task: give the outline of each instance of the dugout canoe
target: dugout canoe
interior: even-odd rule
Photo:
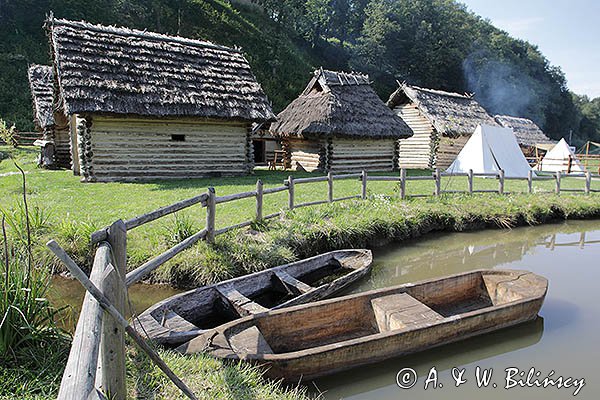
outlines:
[[[359,366],[428,349],[535,319],[543,303],[547,289],[547,279],[530,272],[513,270],[477,270],[469,272],[341,297],[269,312],[244,318],[209,331],[179,347],[178,351],[187,354],[202,351],[222,359],[243,360],[267,366],[266,375],[295,382],[299,379],[311,379]]]
[[[141,334],[158,343],[169,346],[176,346],[201,334],[206,330],[246,316],[322,299],[332,295],[369,273],[371,268],[372,255],[370,250],[360,249],[334,251],[215,284],[194,289],[168,298],[150,307],[134,320],[134,325]]]

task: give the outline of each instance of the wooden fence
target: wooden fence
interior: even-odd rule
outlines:
[[[119,312],[124,316],[128,287],[141,280],[154,270],[178,254],[201,240],[211,243],[217,236],[232,230],[248,226],[253,222],[278,217],[282,212],[263,215],[264,196],[286,191],[288,195],[287,209],[292,209],[352,199],[366,199],[368,182],[383,181],[396,182],[399,187],[399,197],[439,196],[445,193],[480,193],[491,192],[506,195],[505,186],[506,180],[518,180],[527,181],[527,193],[533,193],[533,181],[554,180],[554,192],[581,192],[587,194],[600,191],[591,187],[592,180],[600,176],[589,172],[577,175],[584,183],[580,189],[561,188],[562,173],[546,176],[536,176],[530,171],[528,178],[508,178],[502,170],[496,173],[446,173],[436,169],[431,176],[408,176],[403,168],[397,176],[371,176],[366,173],[334,175],[330,173],[326,176],[295,179],[291,176],[280,186],[265,189],[262,180],[257,181],[255,190],[218,197],[214,188],[208,188],[207,192],[125,221],[120,220],[92,234],[92,242],[97,248],[90,276],[91,282],[98,287]],[[102,399],[108,392],[113,399],[126,399],[125,375],[124,328],[103,310],[95,299],[87,292],[82,306],[66,368],[62,379],[58,400],[90,398]],[[127,232],[144,224],[196,205],[206,208],[206,224],[204,228],[166,251],[126,274],[127,266]],[[254,197],[256,202],[254,219],[218,229],[215,222],[218,205]],[[299,186],[316,182],[327,182],[327,200],[296,203],[296,192]],[[334,197],[334,181],[360,179],[360,194],[338,198]],[[407,184],[411,181],[433,181],[434,191],[428,195],[408,193]],[[441,178],[467,177],[467,187],[463,190],[443,190]],[[498,182],[497,189],[475,189],[473,177],[495,178]]]
[[[18,146],[31,146],[36,140],[41,139],[42,135],[41,133],[37,132],[18,132],[14,137]],[[1,140],[0,139],[0,144],[6,144]]]

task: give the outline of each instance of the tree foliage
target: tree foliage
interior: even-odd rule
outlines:
[[[379,94],[385,99],[396,86],[396,81],[459,92],[474,92],[476,97],[490,113],[515,115],[534,119],[552,138],[567,137],[571,130],[580,142],[592,138],[600,141],[600,119],[598,115],[598,99],[591,100],[568,92],[565,78],[560,68],[552,66],[535,45],[511,37],[454,0],[254,0],[254,5],[230,0],[22,0],[18,2],[0,0],[0,116],[22,127],[31,127],[30,102],[26,80],[27,63],[48,63],[48,44],[41,26],[46,15],[51,9],[56,16],[100,23],[122,25],[211,40],[226,45],[242,47],[276,110],[280,110],[295,97],[305,83],[311,69],[321,66],[334,69],[352,69],[369,73]]]

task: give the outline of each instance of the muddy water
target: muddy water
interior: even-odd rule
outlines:
[[[355,288],[354,292],[395,285],[480,268],[492,269],[503,268],[526,269],[547,277],[549,281],[549,291],[544,305],[536,321],[410,356],[390,360],[374,365],[336,374],[313,382],[327,399],[497,399],[564,399],[572,397],[576,387],[566,388],[506,387],[507,368],[513,367],[524,373],[523,381],[532,366],[539,382],[554,370],[553,378],[563,377],[584,378],[586,383],[575,398],[588,399],[600,399],[600,379],[599,374],[600,343],[600,221],[583,221],[503,231],[487,231],[438,235],[400,245],[396,244],[374,251],[375,263],[371,278]],[[411,389],[401,389],[396,384],[396,374],[403,368],[414,368],[419,378]],[[488,387],[478,388],[475,375],[477,367],[493,370]],[[468,381],[456,387],[452,372],[453,367],[466,370],[462,376]],[[442,387],[433,388],[434,374],[428,375],[434,366],[437,373],[437,381]],[[431,378],[428,390],[423,389],[427,377]],[[519,376],[512,376],[507,384],[512,385]]]
[[[50,291],[48,296],[51,302],[57,307],[65,307],[60,323],[63,328],[73,333],[80,310],[85,291],[81,285],[75,280],[66,278],[59,276],[55,276],[52,280]],[[183,292],[165,285],[158,285],[136,284],[129,288],[129,299],[132,309],[138,314],[157,302],[181,292]]]

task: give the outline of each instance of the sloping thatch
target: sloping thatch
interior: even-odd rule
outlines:
[[[241,51],[201,41],[136,30],[49,18],[47,22],[54,61],[58,72],[59,94],[66,115],[90,113],[97,113],[162,117],[181,116],[248,121],[267,121],[275,119],[269,102],[253,74],[247,61]]]
[[[50,127],[54,125],[53,106],[53,74],[51,66],[37,65],[31,65],[28,70],[28,76],[33,102],[34,121],[38,129],[42,130]]]
[[[428,89],[402,84],[390,97],[387,103],[390,108],[394,108],[399,105],[411,102],[415,104],[421,112],[430,122],[437,131],[444,136],[453,137],[472,134],[478,125],[483,124],[494,126],[498,126],[494,119],[485,110],[471,95],[454,93]]]
[[[337,136],[357,138],[406,138],[412,135],[411,129],[384,104],[371,87],[368,76],[363,74],[337,72],[320,69],[315,71],[313,77],[302,94],[288,105],[277,117],[277,122],[272,125],[271,130],[275,135],[284,136],[312,137],[325,136]]]
[[[528,119],[515,117],[504,115],[496,115],[495,118],[500,125],[507,128],[512,128],[515,135],[520,146],[524,146],[529,147],[534,146],[537,144],[550,144],[555,142],[548,138],[538,126],[532,121]]]

